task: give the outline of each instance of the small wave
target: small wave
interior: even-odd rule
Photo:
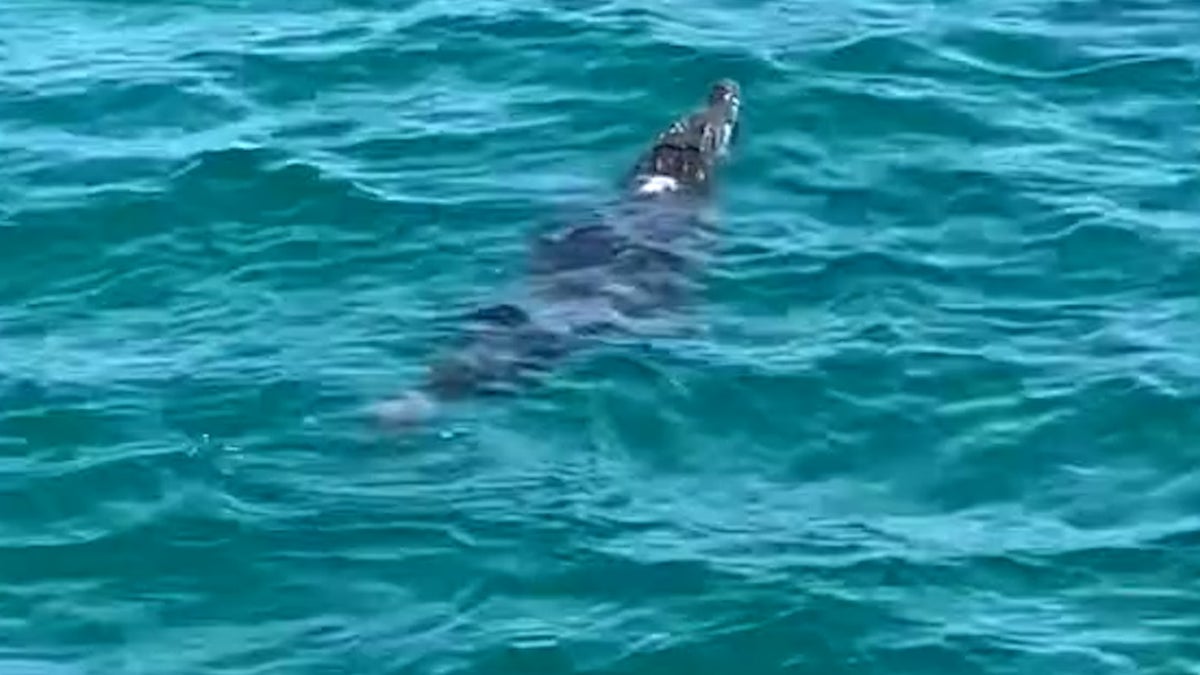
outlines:
[[[165,134],[189,134],[207,130],[238,118],[244,111],[234,102],[196,78],[160,81],[124,81],[92,80],[81,83],[75,91],[61,87],[29,91],[22,97],[7,97],[0,107],[0,119],[18,128],[44,127],[68,131],[76,135],[123,139],[161,138]]]
[[[274,223],[301,223],[376,222],[386,208],[385,202],[352,181],[321,165],[290,157],[283,152],[261,147],[236,147],[202,152],[171,176],[170,199],[174,202],[202,207],[206,218],[251,223],[264,227]]]
[[[1153,282],[1164,273],[1163,261],[1176,257],[1170,246],[1156,237],[1144,228],[1136,228],[1107,217],[1083,218],[1052,234],[1041,237],[1030,237],[1025,244],[1030,250],[1041,251],[1049,255],[1052,266],[1079,284],[1087,282],[1089,288],[1104,289],[1124,295]],[[1077,286],[1082,293],[1085,287]]]
[[[1193,79],[1195,75],[1191,61],[1183,57],[1157,56],[1135,56],[1101,62],[1085,66],[1055,70],[1026,70],[975,58],[964,52],[957,52],[947,49],[939,49],[938,54],[943,57],[990,74],[1008,77],[1039,81],[1069,82],[1094,87],[1112,92],[1115,87],[1124,86],[1133,81],[1144,82],[1148,79],[1152,81],[1173,82],[1181,85]]]
[[[919,76],[938,74],[937,63],[930,51],[914,39],[910,32],[892,32],[888,33],[867,33],[853,37],[822,52],[815,58],[815,64],[825,71]]]

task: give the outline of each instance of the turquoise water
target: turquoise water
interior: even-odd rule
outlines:
[[[729,0],[572,2],[253,0],[182,3],[16,0],[0,11],[0,673],[850,673],[1200,673],[1200,114],[1200,14],[1189,0],[825,3]],[[522,395],[470,403],[420,433],[395,436],[365,421],[360,411],[408,386],[455,327],[452,317],[517,282],[531,235],[603,201],[648,140],[723,75],[742,82],[744,128],[720,187],[720,245],[685,327],[582,352]]]

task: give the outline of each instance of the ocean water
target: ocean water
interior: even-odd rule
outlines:
[[[0,674],[606,673],[627,675],[793,673],[1200,674],[1200,340],[1200,13],[1192,0],[853,0],[533,1],[337,0],[10,0],[0,10]],[[588,212],[662,126],[700,101],[709,81],[728,75],[742,83],[744,128],[720,183],[718,249],[681,324],[582,352],[526,392],[470,403],[417,433],[398,435],[369,423],[361,410],[409,386],[456,327],[452,318],[521,279],[521,259],[534,232]]]

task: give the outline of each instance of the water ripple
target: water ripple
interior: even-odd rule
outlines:
[[[1185,672],[1197,659],[1200,479],[1192,440],[1200,434],[1200,354],[1192,347],[1198,288],[1194,9],[1177,3],[1013,3],[1000,7],[862,2],[842,7],[790,1],[465,3],[317,0],[151,5],[36,0],[0,14],[0,373],[0,601],[0,668],[21,672],[505,672]],[[528,238],[547,227],[586,219],[646,141],[721,74],[743,82],[745,127],[719,192],[720,250],[682,326],[580,355],[528,393],[468,406],[434,433],[400,442],[363,428],[355,410],[409,381],[463,312],[520,279]]]

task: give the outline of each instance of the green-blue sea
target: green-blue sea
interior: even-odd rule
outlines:
[[[1194,0],[164,0],[6,0],[0,7],[0,675],[617,674],[1197,675],[1200,664],[1200,7]],[[689,304],[667,327],[598,341],[518,391],[468,401],[418,429],[397,433],[362,412],[411,386],[458,329],[455,318],[521,284],[534,235],[588,217],[665,125],[702,102],[710,83],[724,76],[742,85],[742,124],[712,204],[717,242]]]

